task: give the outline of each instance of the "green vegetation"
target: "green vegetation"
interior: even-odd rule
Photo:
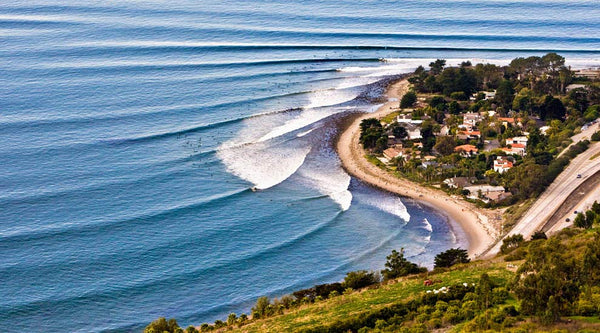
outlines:
[[[366,149],[373,150],[376,152],[381,152],[386,147],[387,143],[387,137],[379,120],[372,118],[362,120],[360,126],[361,131],[360,138],[360,142],[364,147]]]
[[[409,108],[413,106],[416,102],[417,100],[417,96],[415,92],[413,91],[409,91],[401,98],[400,107],[403,108]]]
[[[413,274],[422,273],[427,271],[427,269],[423,267],[419,267],[418,265],[408,261],[404,256],[404,248],[400,252],[393,250],[391,254],[385,258],[388,260],[385,264],[386,269],[382,270],[381,273],[385,280],[389,280],[408,275]]]
[[[453,248],[448,250],[437,255],[434,260],[434,268],[450,267],[462,263],[466,263],[470,262],[467,251],[463,249],[457,248]]]

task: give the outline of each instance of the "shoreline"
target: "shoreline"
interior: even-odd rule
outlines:
[[[442,213],[449,221],[450,227],[454,223],[460,226],[467,238],[468,245],[468,252],[471,258],[478,258],[494,244],[499,233],[491,222],[492,214],[466,201],[452,197],[440,190],[435,190],[396,176],[370,163],[365,157],[365,152],[359,142],[360,122],[367,118],[380,118],[396,110],[400,99],[408,89],[409,84],[406,77],[390,84],[386,89],[385,95],[389,100],[372,113],[360,114],[356,116],[338,137],[336,144],[336,150],[346,172],[364,182],[381,189],[416,200]]]

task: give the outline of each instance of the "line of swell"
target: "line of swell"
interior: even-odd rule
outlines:
[[[78,225],[66,228],[62,227],[58,228],[48,228],[41,230],[37,229],[31,231],[14,233],[0,237],[0,244],[9,242],[38,240],[50,237],[55,237],[61,235],[69,234],[76,232],[80,235],[86,232],[96,232],[112,228],[116,225],[122,226],[132,224],[147,223],[147,220],[154,219],[180,212],[192,210],[203,206],[210,203],[210,204],[237,196],[246,193],[251,192],[251,188],[245,188],[214,195],[193,203],[180,205],[154,212],[149,213],[139,216],[135,216],[122,220],[111,220],[92,224]]]
[[[182,169],[169,169],[170,166],[177,166],[183,163],[197,160],[200,158],[209,156],[217,152],[216,148],[202,151],[196,152],[188,156],[161,161],[150,164],[145,164],[140,168],[127,170],[137,177],[126,181],[121,180],[95,183],[86,182],[86,185],[78,187],[69,187],[65,189],[54,190],[32,195],[27,194],[20,196],[0,196],[0,205],[10,205],[28,203],[34,204],[39,202],[62,197],[74,193],[85,191],[91,191],[98,190],[117,185],[122,186],[130,186],[142,183],[147,183],[156,180],[160,180],[167,176],[173,176],[175,173],[185,171]],[[141,169],[148,170],[148,168],[156,168],[163,171],[156,173],[150,174],[137,172]],[[121,179],[121,177],[114,177],[113,179]],[[80,177],[85,177],[89,175],[83,175]]]
[[[348,62],[379,62],[381,58],[368,57],[364,58],[325,58],[303,59],[278,59],[249,61],[227,62],[209,62],[187,63],[129,63],[117,64],[113,63],[99,64],[54,64],[48,63],[41,67],[32,67],[27,70],[41,70],[45,72],[49,72],[76,71],[81,74],[84,70],[97,71],[130,71],[141,70],[145,71],[154,70],[162,71],[167,70],[185,70],[194,69],[213,68],[217,69],[222,68],[240,68],[281,65],[310,64]]]
[[[206,125],[196,126],[180,130],[147,135],[132,138],[118,139],[111,139],[103,141],[108,143],[117,145],[124,144],[128,144],[138,142],[142,142],[184,135],[198,132],[202,130],[213,129],[245,120],[263,116],[298,111],[302,110],[302,108],[291,108],[293,109],[280,110],[251,115]]]
[[[342,213],[338,211],[330,220],[321,223],[302,234],[294,238],[266,248],[236,259],[222,262],[213,266],[199,268],[186,272],[160,278],[161,279],[148,280],[129,286],[114,288],[110,290],[98,291],[90,291],[80,295],[70,296],[58,299],[50,299],[41,300],[19,304],[12,304],[7,307],[0,308],[0,313],[9,314],[19,313],[41,309],[45,304],[53,307],[62,304],[68,304],[75,300],[79,301],[86,300],[96,300],[100,298],[112,298],[112,295],[121,294],[126,290],[128,295],[136,294],[134,292],[148,292],[148,288],[154,288],[161,289],[165,285],[176,284],[181,281],[189,281],[190,279],[197,278],[203,273],[207,273],[212,271],[219,272],[222,268],[229,267],[235,264],[244,263],[248,264],[251,261],[259,258],[263,258],[265,254],[274,252],[289,247],[314,235],[336,222],[337,218]],[[197,244],[197,238],[191,241]],[[172,249],[171,245],[164,248]],[[153,251],[149,249],[147,252]]]
[[[258,50],[262,51],[277,50],[401,50],[428,51],[432,50],[451,51],[479,51],[502,52],[552,52],[575,53],[598,53],[598,49],[538,48],[520,48],[516,47],[508,48],[480,47],[448,47],[438,46],[434,47],[424,46],[365,45],[293,44],[199,44],[163,45],[123,45],[80,47],[81,51],[92,51],[97,48],[100,53],[106,50],[145,50],[165,52],[170,50],[177,51],[237,51]],[[376,33],[371,34],[353,33],[346,33],[350,37],[358,37],[363,35],[381,38],[387,37],[402,38],[411,40],[424,39],[436,40],[441,39],[466,40],[515,41],[525,42],[530,41],[564,42],[589,43],[600,43],[600,37],[581,37],[577,38],[563,37],[533,36],[529,37],[517,36],[487,35],[443,35]],[[372,62],[380,60],[376,58],[322,58],[320,59],[293,59],[222,63],[192,64],[187,66],[244,66],[295,63],[357,61]],[[72,48],[63,51],[73,52]]]
[[[119,252],[119,260],[134,259],[157,252],[157,253],[185,251],[195,244],[204,240],[213,238],[217,232],[221,234],[222,230],[212,232],[204,233],[199,237],[187,237],[183,240],[177,239],[163,245],[147,249],[142,252],[135,252],[136,248]],[[341,212],[338,212],[331,220],[320,224],[303,234],[281,244],[270,247],[257,253],[254,253],[243,259],[236,259],[226,263],[220,263],[216,266],[206,267],[202,269],[210,270],[217,267],[222,267],[231,264],[238,263],[249,258],[251,259],[270,250],[278,249],[285,245],[291,245],[323,229],[333,222]],[[36,270],[47,269],[60,269],[76,263],[81,263],[87,265],[95,265],[100,263],[114,260],[114,254],[104,254],[90,261],[79,261],[68,258],[67,260],[62,260],[36,266]],[[12,265],[3,266],[0,272],[13,276],[18,276],[24,270],[28,270],[29,267],[21,262],[17,262]],[[247,188],[240,191],[231,191],[229,195],[223,195],[218,198],[214,198],[212,202],[232,197],[249,191]],[[329,196],[315,196],[294,200],[299,202],[322,199]],[[60,232],[67,234],[74,231],[77,232],[76,228],[71,228]],[[194,208],[194,204],[178,208],[178,210]],[[240,228],[241,224],[237,224],[232,228]],[[274,214],[269,217],[275,217]],[[21,241],[19,239],[14,241]]]
[[[276,98],[286,97],[308,92],[300,92],[260,98],[246,99],[229,102],[206,105],[198,105],[192,106],[188,105],[173,107],[170,106],[152,107],[158,111],[139,112],[139,108],[133,108],[131,112],[119,112],[89,116],[79,116],[59,118],[41,119],[31,119],[25,120],[21,119],[17,119],[5,121],[0,121],[0,128],[15,127],[25,127],[61,124],[61,125],[116,120],[123,120],[131,118],[139,118],[149,116],[155,116],[168,113],[195,111],[201,109],[230,107],[242,104],[254,103]],[[218,82],[225,80],[256,79],[266,77],[289,76],[330,72],[335,72],[335,69],[327,69],[325,70],[317,70],[285,71],[244,75],[236,75],[205,80],[204,79],[203,83]],[[339,77],[305,80],[296,83],[315,83],[339,80]],[[294,84],[289,82],[285,84]]]

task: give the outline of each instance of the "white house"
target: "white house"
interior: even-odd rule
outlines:
[[[520,144],[526,146],[528,141],[528,138],[524,136],[518,136],[520,137],[515,137],[506,139],[506,143],[507,145],[511,145]]]
[[[508,154],[524,156],[526,155],[526,146],[522,144],[520,144],[514,143],[516,144],[512,144],[510,148],[506,147],[504,148],[500,148]]]
[[[464,114],[463,119],[463,124],[471,127],[476,126],[477,123],[481,121],[482,118],[480,114],[478,113],[473,112],[469,112],[469,113]]]
[[[498,156],[494,162],[493,166],[493,170],[501,174],[509,170],[513,167],[513,162],[506,158],[501,156]]]
[[[422,120],[414,120],[412,119],[412,115],[408,114],[402,114],[397,116],[396,120],[398,123],[411,124],[417,125],[422,123],[424,121]]]

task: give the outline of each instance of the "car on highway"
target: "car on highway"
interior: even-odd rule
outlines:
[[[577,174],[577,178],[582,178],[582,175],[581,174]]]

